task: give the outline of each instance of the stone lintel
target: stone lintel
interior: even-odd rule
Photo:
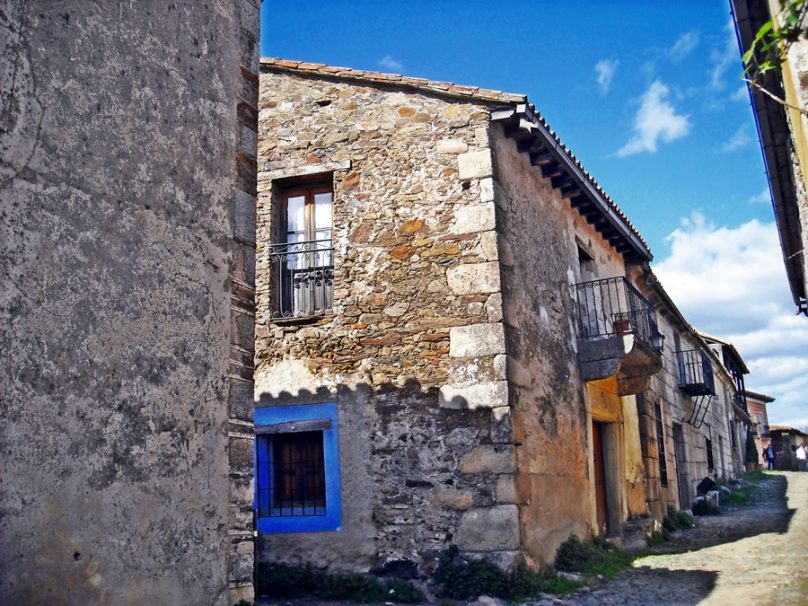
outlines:
[[[352,165],[350,159],[349,161],[318,163],[320,164],[308,164],[301,166],[292,166],[266,171],[260,171],[258,174],[258,180],[273,180],[292,177],[298,177],[329,172],[350,170]]]

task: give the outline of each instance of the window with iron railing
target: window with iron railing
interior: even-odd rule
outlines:
[[[710,357],[706,352],[700,349],[689,350],[676,352],[679,375],[679,385],[685,392],[691,395],[708,395],[715,394],[715,388],[712,364]]]
[[[283,195],[283,216],[281,221],[284,226],[283,241],[269,245],[269,269],[273,300],[272,319],[317,317],[329,313],[333,306],[333,285],[334,275],[332,233],[332,210],[333,192],[330,186],[322,185],[287,190]]]
[[[572,289],[580,338],[586,339],[633,334],[638,339],[661,355],[663,346],[664,336],[659,332],[654,308],[625,277],[615,277],[576,284]]]

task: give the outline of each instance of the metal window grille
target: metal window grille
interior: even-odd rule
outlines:
[[[714,471],[714,457],[711,439],[707,438],[706,441],[707,463],[708,467],[708,471]]]
[[[586,339],[631,334],[661,354],[663,346],[664,336],[659,332],[654,308],[625,277],[616,277],[576,284],[573,288],[573,297],[575,301],[576,316],[581,337]]]
[[[665,449],[664,430],[662,418],[661,408],[659,404],[655,404],[656,436],[657,440],[658,456],[660,472],[660,481],[662,486],[668,486],[668,479],[666,459]]]
[[[683,387],[693,387],[694,394],[701,395],[715,394],[715,387],[712,367],[712,363],[708,354],[704,351],[700,349],[692,349],[694,350],[678,351],[677,354],[679,377],[679,385]]]
[[[274,308],[272,312],[272,319],[321,316],[332,311],[333,305],[333,281],[334,277],[333,254],[334,249],[330,240],[314,240],[270,245],[270,279],[274,294]]]
[[[258,436],[258,439],[269,440],[269,461],[259,461],[259,465],[268,465],[268,472],[263,476],[269,479],[269,485],[258,489],[264,491],[263,507],[259,515],[268,517],[291,516],[321,516],[326,515],[325,469],[323,447],[323,433],[320,431]]]

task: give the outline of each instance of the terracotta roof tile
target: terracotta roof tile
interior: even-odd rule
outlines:
[[[295,71],[302,71],[310,74],[317,73],[327,76],[336,76],[374,83],[389,83],[393,82],[417,89],[442,93],[457,97],[475,99],[505,103],[526,102],[526,95],[509,94],[498,91],[483,89],[473,86],[458,85],[450,82],[431,81],[427,79],[380,72],[359,70],[343,67],[329,66],[317,63],[294,61],[277,58],[261,58],[261,65],[268,68]]]

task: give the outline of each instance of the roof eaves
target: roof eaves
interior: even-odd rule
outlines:
[[[560,139],[534,106],[524,102],[492,113],[492,121],[512,119],[518,115],[521,127],[537,131],[548,144],[548,149],[567,170],[570,175],[583,190],[596,207],[617,232],[623,237],[642,260],[651,261],[653,256],[646,241],[628,218],[571,151]]]

